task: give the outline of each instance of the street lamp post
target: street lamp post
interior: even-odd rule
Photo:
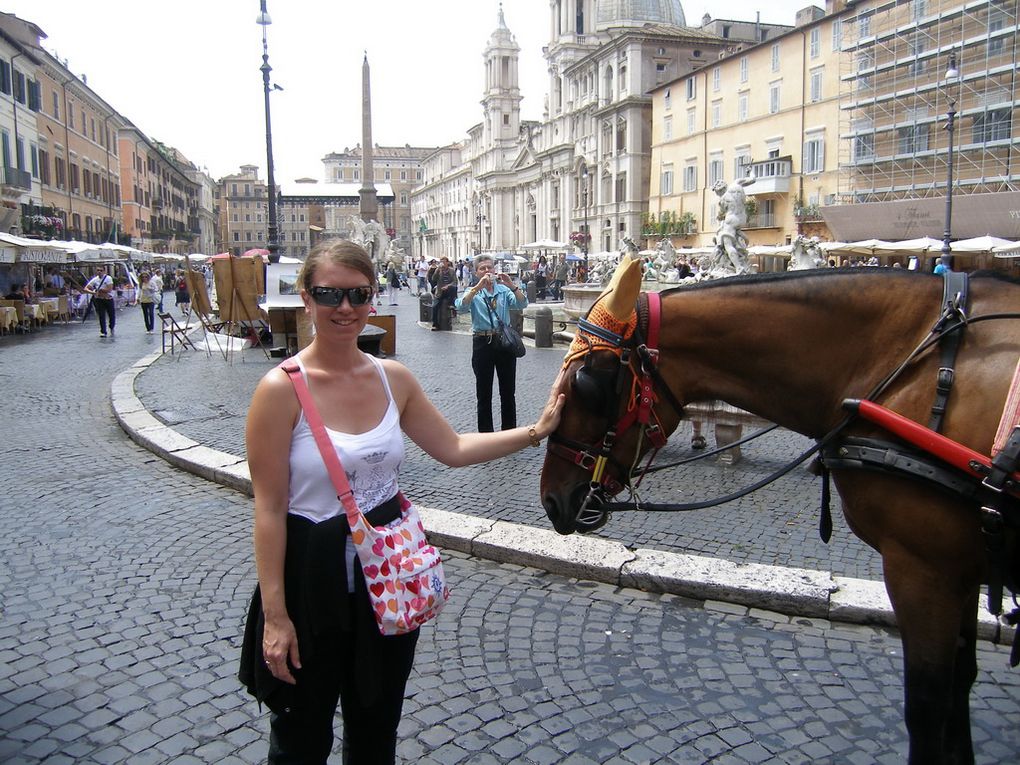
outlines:
[[[267,10],[267,0],[260,0],[260,13],[256,21],[262,28],[263,51],[261,71],[263,76],[265,121],[266,127],[266,141],[268,188],[268,217],[267,248],[269,252],[268,258],[271,263],[279,263],[279,255],[276,189],[275,184],[270,113],[270,75],[271,69],[268,58],[267,35],[267,28],[272,22]]]
[[[948,68],[945,74],[946,91],[949,99],[948,103],[947,120],[945,128],[948,134],[947,181],[943,241],[941,251],[942,255],[948,259],[951,255],[952,201],[953,183],[954,147],[954,135],[956,111],[956,98],[954,94],[953,87],[959,75],[955,53],[951,53]]]

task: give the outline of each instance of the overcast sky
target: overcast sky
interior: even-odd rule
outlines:
[[[305,176],[323,179],[322,156],[360,143],[361,65],[366,50],[372,70],[373,142],[384,145],[441,146],[464,138],[469,128],[481,120],[484,46],[497,26],[499,0],[267,0],[273,24],[267,28],[272,81],[284,89],[271,94],[274,164],[278,183]],[[1,0],[0,9],[35,23],[47,34],[43,47],[66,61],[73,74],[86,76],[90,87],[149,136],[176,147],[217,179],[245,164],[257,164],[264,179],[266,162],[261,27],[256,24],[260,0],[103,0],[99,4],[77,0]],[[505,20],[521,48],[520,67],[523,118],[541,120],[548,80],[541,48],[549,41],[549,0],[503,0]],[[811,4],[806,0],[694,0],[682,3],[688,23],[696,26],[708,8],[715,18],[752,19],[760,9],[763,22],[793,24],[796,10]]]

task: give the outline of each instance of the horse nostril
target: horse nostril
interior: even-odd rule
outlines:
[[[562,535],[569,535],[575,531],[572,514],[569,512],[569,508],[563,508],[556,494],[548,493],[543,496],[542,504],[555,530]]]

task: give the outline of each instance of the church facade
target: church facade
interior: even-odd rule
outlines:
[[[466,139],[437,150],[423,161],[424,179],[411,196],[412,215],[417,224],[415,250],[429,257],[463,258],[479,251],[511,250],[542,239],[566,242],[588,230],[591,251],[618,250],[624,237],[639,238],[642,216],[647,212],[651,150],[651,91],[715,59],[742,41],[687,24],[679,0],[553,0],[550,4],[550,40],[544,51],[550,78],[541,122],[521,119],[518,64],[521,51],[500,9],[497,26],[484,49],[485,83],[482,120],[468,130]]]

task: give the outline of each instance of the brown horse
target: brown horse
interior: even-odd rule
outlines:
[[[864,398],[911,354],[932,328],[943,307],[943,280],[936,276],[886,269],[825,270],[726,279],[662,292],[657,382],[650,397],[639,389],[638,357],[613,351],[613,333],[624,338],[623,346],[633,345],[634,328],[643,329],[645,319],[633,313],[641,280],[622,267],[588,319],[611,332],[580,333],[567,357],[561,387],[567,398],[561,423],[548,448],[541,480],[542,502],[557,531],[566,534],[578,530],[581,509],[593,493],[611,494],[629,484],[628,469],[647,448],[656,428],[669,435],[683,416],[676,408],[692,402],[721,400],[812,438],[822,438],[847,415],[841,403],[847,398]],[[973,763],[968,698],[976,673],[976,617],[980,585],[987,581],[988,565],[977,506],[922,481],[881,472],[835,469],[832,473],[850,529],[882,555],[885,584],[895,611],[904,648],[906,724],[912,764]],[[982,454],[989,454],[1020,349],[1020,321],[1006,319],[971,323],[963,333],[942,434]],[[928,423],[940,361],[937,346],[919,354],[875,401],[919,423]],[[970,279],[970,317],[1020,310],[1020,285],[990,276]],[[616,415],[639,406],[642,395],[650,399],[651,417],[615,434]],[[845,435],[891,438],[873,425],[855,419]],[[1017,574],[1014,529],[1006,537],[1012,575]],[[608,460],[599,466],[597,455],[605,443]]]

